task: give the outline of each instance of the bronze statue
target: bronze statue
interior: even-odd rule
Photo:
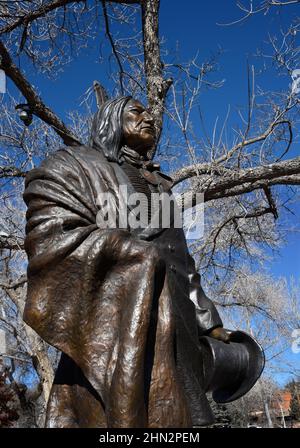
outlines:
[[[189,254],[182,228],[141,227],[137,228],[101,228],[104,210],[100,200],[104,193],[110,193],[117,208],[121,207],[119,192],[119,185],[126,185],[130,193],[142,193],[151,201],[151,193],[164,192],[171,196],[172,179],[160,172],[149,156],[155,146],[155,135],[152,117],[141,104],[130,97],[122,97],[104,103],[95,115],[89,146],[65,147],[51,155],[38,167],[27,175],[24,199],[28,207],[25,246],[28,256],[28,295],[24,315],[25,321],[46,341],[62,352],[48,404],[46,426],[51,427],[163,427],[188,427],[211,424],[213,417],[205,393],[210,386],[207,382],[209,359],[209,345],[211,341],[234,348],[230,333],[224,329],[216,308],[203,292],[193,258]]]

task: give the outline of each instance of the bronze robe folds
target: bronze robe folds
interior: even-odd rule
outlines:
[[[97,226],[96,216],[99,211],[97,195],[110,191],[117,199],[121,166],[107,161],[98,150],[82,146],[62,149],[45,160],[40,167],[31,171],[26,178],[25,202],[28,206],[25,247],[29,258],[28,275],[28,295],[24,315],[25,320],[43,339],[63,352],[49,400],[47,414],[47,427],[186,427],[210,423],[212,415],[203,390],[203,367],[198,335],[222,324],[215,308],[203,293],[193,260],[189,255],[182,229],[166,229],[146,242],[130,231],[118,229],[102,229]]]

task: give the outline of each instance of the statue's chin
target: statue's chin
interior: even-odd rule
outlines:
[[[153,150],[155,145],[153,139],[152,139],[148,141],[143,141],[143,143],[139,146],[134,147],[136,148],[131,148],[133,149],[141,155],[147,155],[148,152]]]

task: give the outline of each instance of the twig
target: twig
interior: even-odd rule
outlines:
[[[46,106],[30,84],[16,65],[15,65],[3,43],[0,40],[0,52],[1,58],[0,67],[5,71],[6,75],[10,78],[25,97],[33,113],[46,123],[50,125],[54,130],[63,140],[66,145],[74,146],[75,145],[80,145],[79,140],[74,136],[60,119]]]
[[[120,84],[121,94],[124,95],[124,87],[123,83],[124,71],[119,55],[117,50],[110,30],[109,21],[107,13],[106,0],[101,1],[102,5],[104,18],[105,22],[106,34],[108,38],[111,45],[112,51],[115,58],[119,67],[119,80]]]

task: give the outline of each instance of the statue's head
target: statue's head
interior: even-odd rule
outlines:
[[[156,141],[154,123],[151,115],[140,102],[129,96],[119,98],[105,102],[100,108],[94,117],[91,133],[90,144],[104,153],[107,159],[114,161],[119,161],[120,148],[125,145],[142,155],[146,156],[149,151],[153,150]]]

